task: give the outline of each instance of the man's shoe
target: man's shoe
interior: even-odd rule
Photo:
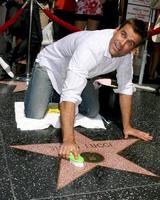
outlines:
[[[10,68],[10,66],[4,61],[2,57],[0,57],[0,64],[1,66],[11,78],[14,78],[14,75]]]

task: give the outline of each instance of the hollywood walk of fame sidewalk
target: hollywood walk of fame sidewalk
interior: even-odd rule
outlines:
[[[1,154],[0,161],[1,169],[0,176],[1,180],[0,187],[0,200],[7,200],[11,199],[18,200],[50,200],[54,199],[59,200],[95,200],[99,199],[106,200],[159,200],[160,188],[160,125],[160,97],[150,92],[142,91],[135,92],[133,122],[135,126],[151,133],[154,138],[152,142],[145,142],[132,138],[124,141],[122,132],[118,122],[114,121],[108,125],[106,130],[78,128],[76,129],[81,133],[76,135],[76,139],[79,143],[82,154],[86,160],[84,168],[76,168],[66,160],[58,158],[58,149],[61,141],[60,130],[50,127],[46,129],[37,131],[20,131],[16,126],[14,111],[14,101],[23,101],[24,95],[24,90],[14,91],[17,86],[5,83],[0,83],[0,150]]]

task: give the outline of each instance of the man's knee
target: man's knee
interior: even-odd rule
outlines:
[[[43,119],[45,114],[40,112],[35,113],[33,112],[29,112],[26,110],[25,109],[25,114],[26,118],[39,119]]]
[[[98,115],[99,111],[99,107],[92,109],[89,108],[84,111],[80,111],[80,113],[87,117],[92,118],[94,118]]]
[[[36,106],[32,107],[34,106],[30,107],[29,105],[25,104],[25,107],[24,112],[26,117],[29,118],[36,119],[40,119],[44,118],[46,111],[43,109],[36,108]]]

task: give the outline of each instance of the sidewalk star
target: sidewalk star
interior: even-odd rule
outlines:
[[[130,161],[118,154],[118,153],[137,142],[139,140],[137,139],[131,139],[123,140],[125,139],[117,140],[112,140],[94,141],[83,135],[79,133],[75,134],[76,140],[80,147],[81,155],[87,156],[85,157],[87,158],[84,157],[85,162],[85,166],[82,168],[75,167],[75,166],[71,164],[68,160],[62,159],[61,158],[58,176],[57,186],[57,190],[62,188],[73,181],[94,168],[97,166],[107,167],[110,168],[120,170],[151,176],[158,176],[153,173],[141,167]],[[20,145],[15,145],[10,147],[15,148],[21,150],[30,151],[36,153],[43,154],[49,156],[58,157],[58,153],[60,145],[60,143],[50,143],[46,144],[42,144]]]

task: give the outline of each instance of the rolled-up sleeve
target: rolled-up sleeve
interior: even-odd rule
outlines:
[[[132,95],[136,90],[133,83],[132,84],[133,74],[133,55],[129,54],[131,55],[124,56],[126,57],[122,59],[118,68],[117,69],[117,76],[116,74],[117,78],[118,88],[113,90],[115,93],[119,93],[128,95]]]
[[[79,75],[79,73],[71,70],[68,70],[67,75],[67,79],[65,81],[62,91],[61,98],[61,102],[64,101],[69,101],[74,103],[78,105],[81,103],[81,94],[86,85],[87,81],[88,80],[84,77]]]
[[[62,90],[61,98],[61,102],[64,101],[69,101],[74,103],[78,106],[81,102],[81,94],[87,83],[88,74],[91,68],[96,66],[96,63],[95,58],[91,50],[87,48],[86,49],[86,45],[82,45],[78,47],[74,53],[69,63],[69,65],[67,71],[66,77]]]

